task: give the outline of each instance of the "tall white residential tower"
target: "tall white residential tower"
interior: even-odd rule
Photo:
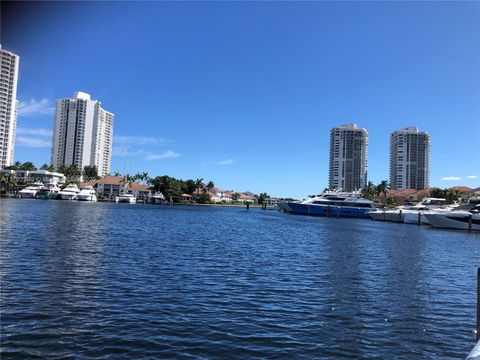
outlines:
[[[1,65],[0,86],[0,168],[8,166],[13,163],[18,105],[17,96],[17,89],[19,62],[19,56],[9,51],[3,50],[0,44],[0,61]]]
[[[415,127],[408,127],[393,132],[390,137],[390,187],[397,190],[406,189],[423,189],[428,188],[429,184],[430,135],[425,131],[420,131]]]
[[[366,185],[367,181],[368,136],[367,130],[363,128],[359,128],[356,124],[345,124],[331,129],[330,136],[330,150],[329,173],[329,189],[341,188],[345,191],[352,191],[361,189]]]
[[[113,114],[103,109],[100,102],[96,100],[91,100],[90,95],[82,92],[76,92],[73,98],[62,99],[57,100],[55,116],[52,151],[52,164],[57,170],[63,165],[69,166],[73,164],[77,165],[80,170],[87,166],[97,166],[98,176],[106,176],[110,171],[112,148],[113,124]]]

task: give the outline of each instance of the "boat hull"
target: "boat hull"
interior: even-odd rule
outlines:
[[[277,206],[282,210],[289,213],[313,216],[335,217],[362,218],[369,218],[368,211],[371,211],[371,208],[363,208],[340,206],[317,205],[313,204],[305,204],[290,202],[286,203],[281,203]]]
[[[19,194],[21,198],[27,198],[31,199],[35,198],[36,192],[24,192],[20,191]]]
[[[434,227],[441,228],[445,228],[465,230],[480,230],[480,218],[477,216],[473,216],[467,213],[463,214],[457,214],[425,214],[430,223]]]
[[[97,199],[96,195],[78,195],[77,198],[78,201],[83,201],[96,202],[97,200]]]
[[[118,203],[125,203],[134,204],[136,203],[136,199],[134,198],[118,198],[117,196],[116,201]]]
[[[77,198],[77,194],[73,193],[60,193],[59,196],[61,200],[75,200]]]

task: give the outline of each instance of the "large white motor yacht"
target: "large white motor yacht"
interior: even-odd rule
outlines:
[[[477,205],[475,208],[469,211],[463,210],[454,210],[446,212],[436,212],[426,213],[425,215],[433,227],[441,228],[445,228],[467,230],[480,230],[480,205]]]
[[[43,186],[43,184],[41,183],[34,183],[30,185],[19,191],[19,194],[21,198],[35,198],[35,197],[37,193]]]
[[[115,201],[118,203],[129,203],[134,204],[136,203],[136,199],[134,195],[128,193],[124,193],[117,196],[116,195]]]
[[[150,201],[153,204],[164,204],[167,202],[164,196],[160,191],[156,192],[151,196]]]
[[[423,216],[424,212],[429,210],[447,208],[446,200],[441,198],[425,198],[423,201],[413,206],[405,205],[407,206],[400,206],[394,209],[388,210],[377,209],[377,210],[369,212],[371,218],[378,221],[383,221],[413,223],[418,223],[420,216],[420,222],[428,224],[428,220]]]
[[[92,186],[88,185],[81,189],[77,196],[77,200],[81,201],[85,201],[96,202],[97,200],[96,192],[95,191]]]
[[[73,183],[72,183],[68,185],[65,188],[59,192],[60,198],[63,200],[75,200],[80,191],[77,185]]]

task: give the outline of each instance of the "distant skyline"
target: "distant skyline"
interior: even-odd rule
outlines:
[[[21,56],[17,98],[20,102],[16,140],[15,161],[32,161],[37,165],[50,163],[55,100],[72,96],[75,91],[87,92],[115,115],[112,164],[111,171],[123,171],[128,160],[130,173],[147,171],[152,176],[165,174],[179,178],[202,178],[213,181],[220,188],[301,198],[320,191],[328,185],[330,128],[352,122],[369,131],[368,179],[376,183],[389,178],[389,142],[392,131],[413,125],[431,136],[430,185],[444,188],[456,185],[480,187],[480,2],[208,2],[1,2],[1,46]]]

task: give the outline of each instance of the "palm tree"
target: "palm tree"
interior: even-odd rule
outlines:
[[[142,180],[145,184],[149,183],[149,179],[150,180],[148,172],[143,172],[142,175]]]
[[[198,177],[195,181],[196,190],[197,194],[197,203],[198,201],[200,187],[203,185],[203,178],[198,179]]]
[[[123,176],[121,180],[120,181],[124,186],[124,193],[128,193],[128,189],[131,183],[135,181],[134,176],[131,176],[127,174],[128,175]]]
[[[361,190],[361,194],[364,198],[372,200],[375,196],[375,192],[376,188],[374,184],[370,181],[368,181],[367,185]]]
[[[113,176],[121,176],[120,172],[116,171],[113,173]]]
[[[210,192],[214,189],[215,185],[214,185],[213,181],[209,181],[206,186],[206,189],[209,193]]]

